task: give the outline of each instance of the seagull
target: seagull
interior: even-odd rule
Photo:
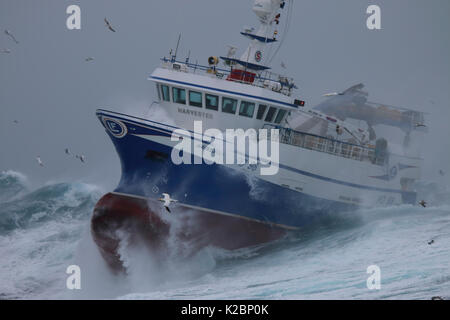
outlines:
[[[416,122],[415,127],[426,127],[426,125],[422,123],[417,123]]]
[[[440,171],[439,169],[439,174],[442,176],[446,175],[445,174],[445,172],[441,169]]]
[[[434,243],[434,240],[432,240],[428,242],[428,245],[430,245]]]
[[[281,62],[281,67],[285,69],[287,68],[284,62]]]
[[[438,296],[434,296],[430,299],[433,300],[444,300],[442,297]]]
[[[7,49],[2,49],[1,48],[0,53],[4,53],[7,54],[11,53],[11,50]]]
[[[71,153],[69,149],[67,148],[66,147],[65,152],[67,155],[71,155]]]
[[[38,157],[37,155],[36,159],[38,163],[41,167],[44,167],[44,165],[39,155]]]
[[[158,199],[159,201],[164,202],[164,206],[166,210],[170,213],[171,213],[169,207],[172,202],[177,202],[179,201],[170,198],[170,195],[166,193],[162,193],[163,197]]]
[[[18,124],[20,122],[17,120],[13,120],[13,123]]]
[[[85,163],[86,159],[84,155],[76,155],[77,160],[78,159],[83,163]]]
[[[92,57],[88,57],[84,60],[87,62],[93,61],[95,59]]]
[[[4,31],[6,35],[7,35],[17,44],[19,43],[12,33],[8,30],[6,30]]]
[[[427,206],[427,202],[423,200],[422,199],[419,203],[421,206],[425,208]]]
[[[104,20],[106,25],[110,31],[115,32],[116,32],[113,28],[110,23],[107,19],[106,17]]]

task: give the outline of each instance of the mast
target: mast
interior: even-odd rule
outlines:
[[[241,34],[248,37],[252,40],[245,52],[244,52],[239,60],[247,62],[247,66],[243,66],[252,69],[252,66],[262,66],[261,70],[265,69],[262,64],[262,62],[265,58],[264,54],[267,45],[276,41],[276,34],[273,30],[273,23],[279,24],[280,10],[284,8],[285,0],[255,0],[252,11],[258,16],[260,22],[260,26],[256,33],[250,32],[242,32]]]

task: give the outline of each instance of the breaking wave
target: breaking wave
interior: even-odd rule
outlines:
[[[125,276],[110,273],[90,236],[90,219],[94,205],[104,192],[99,187],[83,183],[52,183],[30,191],[28,179],[20,173],[9,171],[0,173],[0,299],[73,299],[108,298],[131,299],[385,299],[429,299],[434,296],[450,297],[450,232],[450,205],[443,203],[433,203],[427,208],[409,205],[364,210],[327,217],[316,224],[270,244],[230,252],[208,247],[187,258],[179,254],[175,249],[164,257],[148,254],[144,248],[128,246],[126,233],[119,251],[127,270]],[[72,264],[79,265],[82,271],[82,289],[73,291],[66,289],[67,267]],[[381,268],[381,290],[367,290],[367,267],[375,264]]]

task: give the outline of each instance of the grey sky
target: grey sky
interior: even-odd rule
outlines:
[[[93,113],[101,106],[114,110],[122,110],[142,116],[155,97],[154,85],[145,79],[175,45],[179,31],[183,36],[178,56],[184,58],[191,49],[191,59],[205,63],[208,56],[225,54],[227,44],[238,46],[241,54],[248,42],[238,34],[244,25],[257,26],[257,21],[251,10],[252,0],[166,0],[162,1],[134,0],[59,1],[51,0],[0,0],[0,48],[12,49],[11,54],[0,54],[0,170],[12,169],[25,173],[37,184],[53,181],[77,180],[97,183],[112,189],[119,179],[120,165],[112,144]],[[450,0],[339,0],[296,0],[291,28],[283,47],[274,61],[274,69],[279,70],[280,61],[284,61],[300,88],[298,93],[310,106],[320,102],[322,93],[341,90],[360,82],[365,84],[372,100],[431,112],[430,119],[431,132],[425,147],[428,173],[433,175],[439,166],[450,173],[450,36]],[[382,13],[382,31],[369,31],[366,27],[366,8],[371,4],[380,5]],[[81,7],[82,28],[79,32],[66,29],[66,7],[74,3]],[[66,157],[65,147],[87,156],[87,165]],[[4,29],[11,30],[20,43],[15,45],[4,33]],[[106,16],[118,32],[111,33],[104,26]],[[47,165],[41,169],[34,160],[38,154]],[[90,55],[96,58],[88,64],[83,60]],[[13,123],[14,118],[20,121],[18,125]]]

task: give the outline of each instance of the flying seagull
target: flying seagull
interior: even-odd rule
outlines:
[[[7,54],[11,53],[11,50],[7,49],[0,49],[0,53],[4,53]]]
[[[415,127],[426,127],[426,125],[422,123],[417,123],[416,122]]]
[[[441,169],[440,171],[439,169],[439,174],[442,176],[446,175],[445,174],[445,172]]]
[[[107,19],[106,17],[104,20],[106,25],[110,31],[115,32],[116,32],[115,29],[114,30],[110,23]]]
[[[430,245],[434,243],[434,242],[433,238],[432,240],[428,242],[428,245]]]
[[[421,206],[425,208],[427,206],[427,202],[423,200],[422,199],[419,203]]]
[[[13,120],[13,123],[18,124],[20,122],[17,120]]]
[[[77,160],[78,159],[83,163],[87,162],[86,161],[86,159],[84,155],[76,155]]]
[[[38,163],[41,167],[44,167],[44,165],[39,155],[38,157],[37,155],[36,159]]]
[[[71,155],[71,153],[69,149],[67,147],[65,150],[65,154],[70,155]]]
[[[4,31],[7,36],[8,36],[17,44],[19,43],[12,33],[8,30],[6,30]]]
[[[170,195],[166,193],[162,193],[163,197],[158,199],[159,201],[164,202],[164,206],[166,210],[170,213],[171,213],[169,207],[172,202],[177,202],[179,201],[170,198]]]
[[[92,57],[88,57],[84,60],[87,62],[93,61],[95,59]]]

